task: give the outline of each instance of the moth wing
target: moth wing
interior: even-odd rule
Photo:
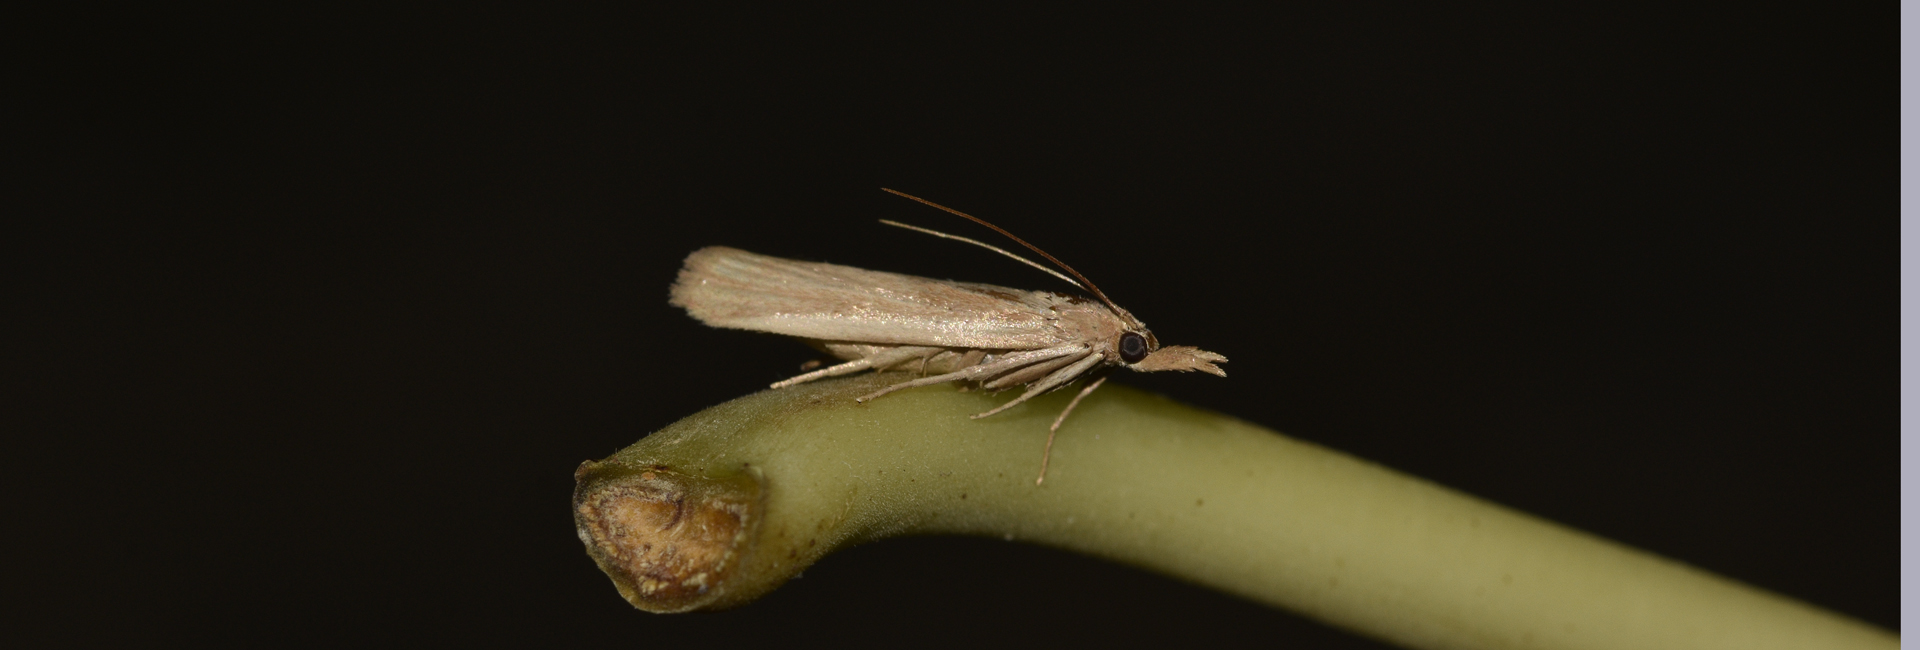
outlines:
[[[950,282],[830,264],[787,260],[725,247],[707,247],[688,255],[672,289],[670,302],[709,326],[758,331],[820,340],[980,349],[1038,349],[1062,344],[1051,305],[1063,299],[1055,295],[972,283]]]

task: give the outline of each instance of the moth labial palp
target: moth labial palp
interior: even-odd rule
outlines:
[[[773,389],[868,370],[916,370],[921,376],[858,398],[862,402],[902,389],[951,382],[968,382],[992,391],[1024,385],[1023,394],[974,418],[987,417],[1083,378],[1092,379],[1051,424],[1037,484],[1043,483],[1055,435],[1068,414],[1118,366],[1141,372],[1200,371],[1224,377],[1224,356],[1189,346],[1162,346],[1143,322],[1113,302],[1083,275],[1047,253],[996,226],[956,210],[892,190],[884,190],[977,222],[1027,247],[1067,273],[1061,273],[997,247],[971,239],[889,221],[884,223],[984,247],[1045,271],[1091,293],[1097,302],[1065,294],[932,279],[831,264],[782,259],[719,246],[699,249],[687,257],[672,289],[670,302],[709,326],[795,336],[843,361],[772,384]]]

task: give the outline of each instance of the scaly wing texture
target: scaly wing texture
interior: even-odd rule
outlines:
[[[1051,305],[1071,299],[1053,294],[1012,289],[982,284],[950,282],[829,264],[786,260],[724,247],[707,247],[689,255],[671,291],[671,302],[707,325],[834,341],[1001,350],[1046,348],[1063,344]]]

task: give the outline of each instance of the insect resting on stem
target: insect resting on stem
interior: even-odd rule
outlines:
[[[980,218],[884,187],[889,192],[979,223],[1026,247],[1065,271],[1071,277],[997,247],[967,238],[884,220],[886,224],[980,246],[1042,270],[1091,293],[1099,302],[1058,292],[1022,290],[982,284],[938,280],[830,264],[781,259],[724,247],[705,247],[689,255],[672,288],[670,302],[709,326],[767,332],[795,337],[839,359],[839,363],[772,384],[773,389],[865,370],[916,370],[933,375],[891,385],[856,400],[863,402],[903,389],[949,382],[971,382],[992,392],[1025,385],[1019,397],[973,417],[987,417],[1083,378],[1090,380],[1051,424],[1036,485],[1043,483],[1055,434],[1069,413],[1119,365],[1140,372],[1201,371],[1224,377],[1224,356],[1189,346],[1162,346],[1144,323],[1116,304],[1083,275],[1042,250]]]

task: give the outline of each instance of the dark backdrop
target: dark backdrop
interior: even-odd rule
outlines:
[[[631,610],[586,557],[569,522],[571,471],[673,421],[787,375],[811,352],[789,340],[701,327],[664,301],[680,258],[704,245],[1020,287],[1058,288],[1055,281],[986,252],[876,225],[884,217],[985,237],[967,223],[877,191],[897,187],[996,221],[1081,269],[1167,340],[1226,353],[1232,377],[1128,375],[1120,379],[1878,624],[1897,625],[1895,30],[1890,6],[1854,16],[1821,9],[1555,13],[1382,9],[1345,14],[876,14],[746,9],[701,16],[454,9],[377,15],[169,13],[48,18],[49,43],[29,59],[30,153],[9,265],[23,332],[12,338],[9,487],[27,546],[14,571],[45,613],[23,613],[29,638],[309,642],[348,640],[612,647],[678,641],[1117,647],[1252,641],[1302,647],[1377,647],[1319,624],[1125,567],[994,539],[900,539],[835,554],[762,601],[726,614],[658,616]]]

